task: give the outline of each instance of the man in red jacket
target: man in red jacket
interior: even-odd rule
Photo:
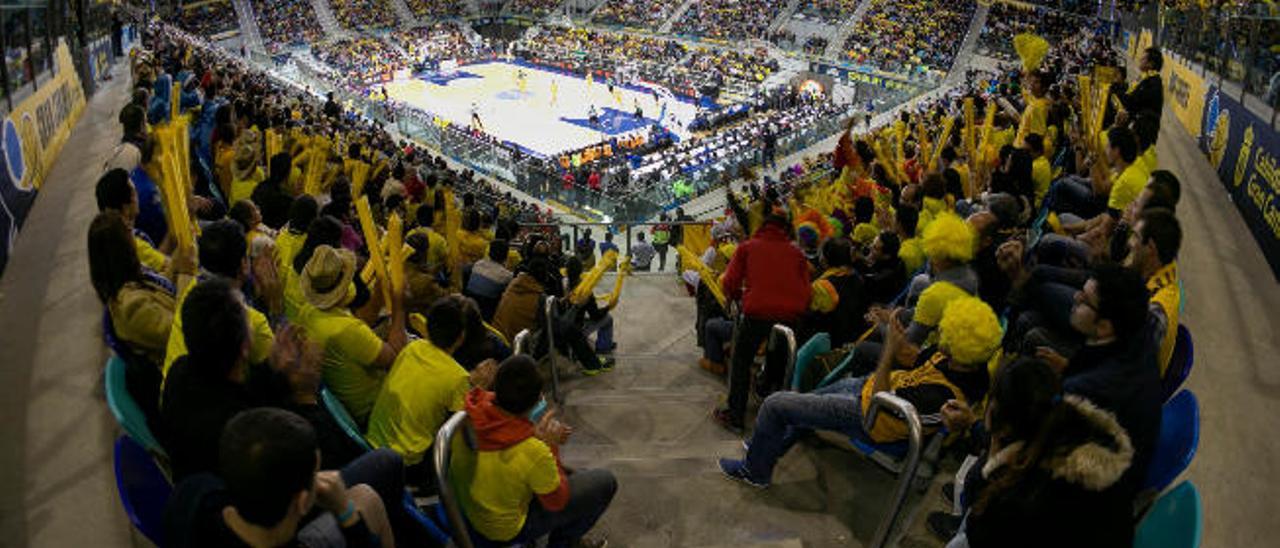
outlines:
[[[811,291],[808,263],[801,251],[791,241],[790,223],[783,212],[776,210],[769,214],[750,240],[738,247],[720,281],[728,300],[741,300],[742,316],[735,336],[729,375],[729,393],[727,407],[716,411],[715,419],[723,426],[740,434],[743,430],[750,378],[749,371],[758,347],[768,338],[774,325],[779,323],[793,327],[808,307]],[[785,372],[776,367],[765,369],[768,385],[779,385]]]

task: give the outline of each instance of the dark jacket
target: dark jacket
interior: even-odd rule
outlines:
[[[1132,497],[1127,496],[1118,484],[1123,474],[1131,467],[1134,449],[1126,432],[1115,416],[1081,397],[1068,394],[1063,400],[1086,433],[1083,439],[1051,440],[1038,466],[1026,471],[1013,485],[1001,489],[996,484],[1010,472],[1010,465],[1024,449],[1024,442],[1017,442],[990,456],[982,468],[982,475],[991,483],[983,494],[974,494],[975,506],[968,514],[965,531],[970,546],[975,548],[1016,546],[1116,548],[1133,546]]]
[[[1158,125],[1163,106],[1163,84],[1160,76],[1156,74],[1142,79],[1132,90],[1120,95],[1120,100],[1126,111],[1130,112],[1130,119],[1139,112],[1145,111],[1153,115]]]
[[[865,266],[863,270],[863,277],[868,304],[888,304],[905,288],[907,280],[906,268],[902,260],[895,256]]]
[[[852,271],[847,274],[821,278],[814,284],[828,282],[833,286],[838,296],[835,309],[828,312],[813,312],[806,319],[805,326],[808,333],[826,332],[830,335],[832,347],[838,347],[857,340],[866,328],[864,317],[868,307],[868,302],[864,284],[860,275]]]
[[[811,294],[808,263],[801,251],[792,244],[784,228],[774,223],[767,223],[760,228],[752,238],[738,247],[721,280],[726,295],[731,301],[741,297],[745,316],[754,318],[783,321],[795,321],[807,310]]]
[[[1161,378],[1155,357],[1156,353],[1147,335],[1134,338],[1133,343],[1096,346],[1085,346],[1072,357],[1063,378],[1063,392],[1079,395],[1113,413],[1132,441],[1135,453],[1132,466],[1121,480],[1121,485],[1132,497],[1140,489],[1159,434],[1163,401]]]
[[[210,474],[197,474],[178,484],[166,505],[163,520],[166,545],[181,548],[229,548],[250,546],[244,542],[227,526],[222,514],[223,509],[233,503],[222,479]],[[350,548],[374,548],[380,546],[379,538],[370,532],[364,520],[357,521],[352,527],[340,528],[329,513],[312,513],[319,519],[329,519],[330,528],[317,521],[301,524],[297,536],[282,546],[289,547],[324,546],[331,538],[322,534],[340,529],[345,545]]]
[[[525,329],[535,330],[538,324],[544,290],[544,286],[530,273],[522,272],[513,279],[504,292],[494,315],[492,324],[510,341],[514,343],[516,334]]]

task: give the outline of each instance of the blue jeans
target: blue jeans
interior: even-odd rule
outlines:
[[[389,521],[399,544],[409,546],[428,546],[432,544],[431,536],[418,521],[409,515],[403,504],[405,484],[405,468],[402,458],[391,449],[376,449],[357,458],[340,470],[340,474],[345,484],[349,486],[365,484],[374,490],[382,500]]]
[[[868,377],[843,379],[811,393],[779,392],[770,395],[763,403],[757,415],[755,429],[750,441],[745,461],[747,469],[754,480],[765,482],[770,481],[776,461],[791,448],[800,436],[813,430],[835,431],[851,436],[863,431],[860,400],[861,391]]]
[[[1045,198],[1045,202],[1051,211],[1061,214],[1074,214],[1082,218],[1091,218],[1105,211],[1105,196],[1101,197],[1095,196],[1090,179],[1074,175],[1069,175],[1061,178],[1052,184]]]
[[[731,340],[733,331],[733,321],[723,318],[712,318],[707,321],[705,327],[704,358],[714,363],[725,365],[724,345]]]
[[[585,325],[583,330],[585,335],[596,334],[595,349],[597,353],[605,353],[612,352],[613,348],[613,331],[614,321],[611,315],[607,314],[600,319],[594,322],[589,322]]]

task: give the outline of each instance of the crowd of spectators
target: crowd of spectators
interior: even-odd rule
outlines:
[[[747,52],[727,49],[721,50],[703,47],[698,47],[682,62],[681,67],[689,74],[713,75],[719,84],[729,80],[737,80],[756,85],[763,83],[771,74],[779,69],[777,61],[770,58],[766,49],[758,48]]]
[[[344,38],[312,45],[312,54],[320,61],[336,72],[344,80],[353,80],[364,83],[376,82],[388,77],[398,70],[405,68],[408,60],[398,51],[380,39],[371,37],[359,37],[357,38]]]
[[[920,0],[875,0],[865,16],[859,20],[844,46],[845,56],[854,62],[871,66],[887,72],[909,75],[927,74],[948,71],[967,33],[976,4],[973,0],[942,0],[931,2]]]
[[[512,13],[530,15],[540,19],[548,15],[562,4],[562,0],[513,0],[507,4],[506,10]]]
[[[818,22],[836,26],[840,25],[846,19],[853,14],[861,0],[803,0],[792,16],[795,19]]]
[[[238,19],[233,5],[230,0],[214,0],[195,6],[184,6],[181,11],[181,25],[190,32],[203,36],[213,36],[239,29]]]
[[[793,137],[818,122],[841,118],[847,109],[824,98],[812,97],[785,88],[761,94],[740,111],[729,110],[722,119],[720,114],[702,114],[707,129],[715,129],[704,135],[685,140],[641,158],[631,164],[630,183],[623,194],[652,195],[649,191],[656,188],[664,202],[684,201],[724,182],[725,177],[736,178],[741,168],[761,166],[776,167],[776,154],[783,139]]]
[[[599,8],[594,17],[596,23],[606,25],[618,25],[631,27],[656,28],[671,17],[673,11],[683,3],[679,0],[606,0],[605,5]]]
[[[888,392],[908,401],[926,421],[927,434],[945,426],[965,453],[987,463],[950,487],[958,514],[938,512],[928,518],[931,531],[951,546],[1012,546],[1049,531],[1059,545],[1133,545],[1135,513],[1161,431],[1161,406],[1173,391],[1165,385],[1181,310],[1177,256],[1183,235],[1177,215],[1181,182],[1161,168],[1155,149],[1162,104],[1159,49],[1144,50],[1137,63],[1138,80],[1103,88],[1104,124],[1098,135],[1074,123],[1083,110],[1074,75],[1117,66],[1107,40],[1083,35],[1054,44],[1047,60],[1024,72],[1010,71],[901,111],[882,127],[843,134],[830,157],[832,178],[792,178],[793,184],[753,184],[742,193],[728,193],[729,216],[711,226],[709,246],[686,250],[702,260],[684,279],[699,302],[695,327],[706,371],[728,376],[728,398],[713,414],[714,422],[745,438],[740,454],[718,460],[726,477],[758,489],[769,488],[777,466],[804,431],[825,430],[883,445],[904,440],[908,431],[900,417],[865,421],[872,396]],[[776,323],[791,326],[801,347],[818,331],[829,335],[832,349],[810,363],[835,363],[849,356],[848,372],[811,392],[826,370],[811,380],[782,377],[784,357],[768,350],[760,373],[751,366]],[[942,127],[965,128],[963,102],[997,112],[991,130],[971,144],[957,130],[942,138]],[[749,433],[744,433],[751,390],[762,400]]]
[[[337,0],[331,3],[336,18],[339,24],[346,28],[355,29],[383,29],[397,26],[399,18],[386,0]]]
[[[637,78],[667,86],[675,93],[695,95],[695,84],[691,79],[683,78],[679,69],[675,68],[688,52],[688,47],[674,40],[600,31],[588,29],[546,26],[539,28],[537,34],[517,44],[517,54],[535,62],[583,74],[591,73],[597,81],[619,83],[618,70],[631,66]]]
[[[444,59],[469,60],[478,56],[479,51],[462,32],[457,25],[450,22],[443,22],[429,26],[400,31],[393,31],[388,38],[407,52],[411,61],[417,64],[432,64]]]
[[[467,2],[463,2],[454,0],[405,0],[407,5],[414,14],[426,21],[446,18],[459,17],[465,14],[467,10]]]
[[[1058,43],[1080,32],[1091,32],[1099,26],[1097,18],[1080,16],[1067,12],[1036,7],[1028,8],[1004,2],[996,2],[991,5],[988,17],[981,33],[978,44],[978,52],[991,57],[1004,60],[1016,59],[1012,37],[1024,33],[1036,34],[1044,38],[1050,43]]]
[[[709,39],[725,41],[734,41],[746,39],[763,39],[769,27],[787,2],[780,0],[703,0],[692,4],[672,27],[671,31],[677,34],[699,36]]]
[[[603,547],[603,539],[583,538],[608,507],[618,485],[608,470],[566,470],[555,456],[572,431],[551,412],[534,423],[527,417],[541,398],[542,381],[531,357],[511,355],[515,333],[540,329],[532,313],[546,296],[566,297],[583,271],[538,233],[519,233],[517,222],[530,220],[530,208],[507,193],[490,201],[472,190],[490,189],[471,172],[459,170],[327,101],[282,83],[192,36],[155,23],[147,28],[131,76],[137,91],[119,116],[127,136],[94,190],[100,212],[87,229],[90,280],[105,309],[108,342],[127,367],[129,396],[139,404],[173,489],[164,501],[163,539],[171,546],[334,545],[361,547],[438,544],[426,523],[436,517],[404,502],[410,485],[424,498],[438,489],[428,456],[436,432],[452,412],[466,410],[478,433],[476,476],[499,486],[469,488],[468,524],[493,543],[532,542],[549,535],[552,545]],[[566,305],[555,339],[570,343],[589,375],[612,370],[608,304],[586,310]],[[189,189],[190,216],[164,214],[162,202],[137,198],[183,183],[145,161],[143,152],[191,156],[201,174]],[[190,151],[147,137],[147,124],[161,129],[170,123],[170,100],[190,117]],[[137,221],[158,211],[168,243],[156,246]],[[401,219],[408,255],[382,256],[391,231]],[[196,83],[177,98],[151,88],[189,74]],[[389,261],[404,283],[391,284],[381,261]],[[367,199],[373,215],[357,214]]]
[[[319,24],[309,0],[253,0],[253,6],[260,32],[269,50],[277,51],[287,45],[300,45],[314,43],[323,36],[323,30]]]

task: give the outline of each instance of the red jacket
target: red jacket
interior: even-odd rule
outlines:
[[[774,223],[767,223],[758,229],[752,238],[738,247],[721,279],[722,286],[728,298],[733,301],[741,296],[743,312],[746,316],[761,319],[784,321],[795,321],[807,310],[811,294],[809,275],[809,264],[800,250],[792,244],[784,228]]]

